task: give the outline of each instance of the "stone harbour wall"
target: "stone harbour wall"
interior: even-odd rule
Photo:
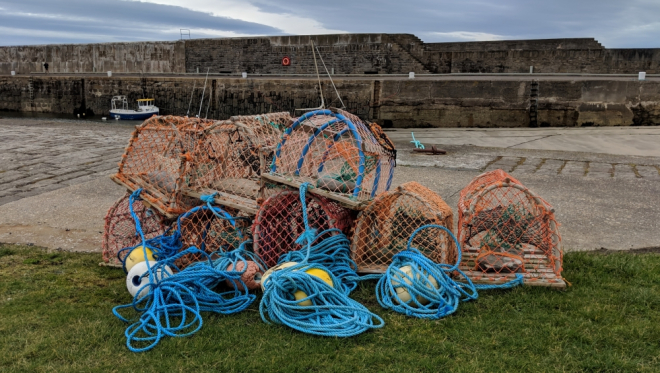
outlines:
[[[44,72],[43,63],[48,62],[51,73],[97,73],[102,72],[157,74],[210,73],[295,74],[312,74],[316,72],[310,41],[314,41],[328,70],[340,74],[406,74],[410,72],[423,73],[528,73],[531,65],[536,73],[564,73],[635,74],[641,70],[651,74],[660,73],[660,49],[606,49],[593,38],[523,40],[453,43],[425,43],[414,34],[382,34],[348,34],[199,39],[174,41],[18,46],[0,47],[0,75],[7,75],[12,71],[24,75]],[[284,56],[291,58],[291,66],[282,66]],[[317,62],[320,71],[325,72],[320,58]]]
[[[136,42],[85,44],[64,44],[25,46],[0,47],[0,74],[9,74],[12,70],[19,74],[39,73],[44,72],[44,62],[48,62],[50,73],[87,73],[111,71],[116,72],[145,73],[179,73],[184,72],[185,58],[185,47],[183,42]]]
[[[337,78],[335,83],[347,110],[367,120],[375,121],[386,127],[529,127],[532,123],[530,115],[532,83],[538,88],[538,126],[605,126],[660,125],[660,81],[591,80],[569,81],[543,80],[538,81],[504,80],[361,79]],[[207,116],[214,119],[225,119],[233,115],[255,114],[288,110],[293,115],[301,115],[296,109],[315,108],[321,104],[316,79],[236,78],[209,78],[202,102],[203,79],[175,77],[109,77],[0,76],[0,116],[5,111],[39,112],[67,114],[108,115],[112,95],[126,94],[132,106],[138,98],[153,97],[162,114]],[[323,83],[323,93],[327,107],[341,105],[333,88],[326,79]]]

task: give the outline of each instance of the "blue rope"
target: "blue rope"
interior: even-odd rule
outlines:
[[[147,248],[151,250],[156,260],[163,260],[177,254],[180,250],[182,246],[180,231],[177,229],[171,235],[169,228],[164,234],[147,240],[144,235],[138,215],[134,212],[133,205],[136,200],[140,200],[141,188],[133,192],[129,197],[129,210],[135,224],[136,232],[141,237],[141,243],[134,246],[124,248],[118,251],[117,257],[120,261],[125,272],[126,272],[125,261],[132,251],[138,247],[142,246],[143,253],[145,258],[147,257],[146,250]],[[126,252],[126,255],[122,255]]]
[[[268,269],[266,263],[257,255],[253,252],[246,249],[246,246],[254,244],[252,240],[247,240],[249,241],[242,242],[237,249],[227,252],[218,252],[214,253],[220,257],[213,261],[213,267],[219,270],[225,270],[231,266],[235,269],[238,262],[243,262],[243,270],[238,273],[244,273],[247,267],[247,261],[251,261],[255,263],[263,273]]]
[[[174,256],[158,263],[149,269],[143,276],[149,276],[150,281],[138,290],[132,303],[113,307],[113,315],[125,322],[131,321],[122,316],[119,311],[126,308],[132,308],[140,314],[139,319],[127,327],[125,334],[127,348],[133,352],[147,351],[155,347],[164,336],[177,337],[189,336],[199,331],[204,323],[200,312],[211,312],[228,315],[245,310],[257,297],[249,293],[241,277],[247,266],[241,271],[226,271],[228,265],[220,259],[220,263],[213,263],[207,253],[194,247],[190,247]],[[195,263],[172,275],[164,275],[156,280],[155,273],[164,273],[164,266],[173,264],[178,258],[190,254],[199,254],[205,257],[204,261]],[[242,284],[242,290],[237,286],[231,290],[219,293],[213,290],[222,282],[227,280]],[[144,288],[149,292],[140,296]],[[242,247],[236,250],[245,250]]]
[[[500,285],[475,285],[458,267],[461,260],[461,252],[460,245],[451,231],[441,225],[424,225],[413,232],[408,241],[407,249],[395,255],[386,272],[377,284],[376,292],[378,301],[382,307],[410,316],[421,318],[438,319],[454,313],[457,309],[460,301],[476,300],[478,296],[477,289],[509,288],[523,284],[523,278],[522,274],[517,274],[515,279]],[[411,246],[416,233],[429,228],[438,228],[446,232],[455,242],[458,254],[457,262],[453,265],[435,263],[426,257],[417,249]],[[466,282],[457,282],[450,275],[455,272],[463,277]],[[410,298],[405,301],[399,296],[406,291]],[[410,270],[405,272],[401,269],[406,266],[410,266]]]
[[[410,141],[410,142],[414,144],[416,148],[425,149],[424,145],[419,141],[415,139],[414,134],[415,133],[411,132],[412,138],[414,140]]]
[[[384,320],[371,312],[359,303],[349,298],[347,294],[356,286],[348,273],[352,271],[350,258],[343,255],[347,239],[344,235],[336,235],[326,238],[312,248],[315,239],[334,232],[328,229],[317,236],[316,231],[309,226],[305,198],[308,183],[303,183],[300,187],[300,196],[302,204],[305,232],[296,240],[301,244],[306,241],[306,249],[288,253],[286,257],[299,262],[295,265],[272,273],[262,284],[265,290],[260,305],[260,314],[263,321],[269,323],[283,324],[299,331],[315,335],[341,337],[353,336],[374,328],[384,327]],[[313,269],[319,269],[329,274],[333,285],[332,287],[319,278],[305,272]],[[297,301],[293,294],[300,290],[308,296]],[[338,271],[341,277],[336,276],[333,270],[318,262],[326,264]],[[309,300],[312,306],[302,306],[298,304]],[[340,252],[339,259],[329,256],[334,252]]]
[[[136,295],[131,303],[114,307],[113,314],[121,320],[127,323],[131,321],[120,314],[120,310],[131,307],[140,314],[139,319],[125,329],[126,345],[131,352],[147,351],[155,347],[164,336],[179,337],[189,336],[197,332],[203,325],[201,312],[211,312],[223,314],[232,314],[245,310],[257,297],[249,293],[241,277],[247,269],[247,262],[241,271],[226,271],[231,264],[235,270],[237,261],[251,258],[264,270],[266,265],[244,249],[247,242],[242,243],[237,250],[227,253],[219,253],[220,258],[212,263],[210,255],[194,246],[182,251],[179,229],[171,236],[161,236],[146,241],[138,217],[134,212],[132,206],[141,193],[140,188],[129,196],[130,211],[136,225],[136,230],[140,236],[143,253],[146,258],[146,248],[151,248],[159,261],[153,266],[146,260],[147,270],[139,279],[148,276],[149,282],[136,291]],[[206,260],[195,263],[172,275],[168,274],[164,267],[177,268],[175,264],[176,260],[188,254],[200,254]],[[243,286],[236,286],[231,290],[219,293],[213,290],[221,283],[228,280]],[[133,250],[137,246],[121,250]],[[143,295],[143,289],[148,291]]]
[[[291,262],[301,263],[307,259],[307,262],[319,264],[331,271],[340,281],[341,286],[340,291],[348,296],[357,286],[357,283],[362,279],[356,274],[357,265],[350,257],[350,240],[339,229],[333,228],[324,231],[312,239],[312,242],[320,241],[315,245],[311,246],[308,252],[304,250],[291,251],[281,256],[278,263]]]

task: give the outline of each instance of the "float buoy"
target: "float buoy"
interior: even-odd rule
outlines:
[[[138,246],[133,249],[125,259],[125,268],[127,272],[130,272],[131,270],[136,264],[147,261],[155,261],[152,250],[146,247],[146,257],[142,246]]]
[[[298,264],[299,263],[293,262],[284,262],[268,269],[263,275],[261,279],[261,283],[260,284],[262,291],[266,291],[265,290],[264,284],[265,284],[268,277],[273,273]]]
[[[415,306],[415,302],[411,302],[411,296],[405,285],[401,286],[399,281],[392,279],[391,284],[395,288],[398,298],[394,297],[395,304],[400,302],[405,303],[411,306]],[[407,286],[412,286],[411,277],[416,282],[422,282],[424,281],[419,273],[414,278],[412,266],[408,265],[403,266],[398,269],[406,275],[401,277]],[[429,273],[423,272],[428,275],[428,282],[423,283],[427,289],[432,290],[429,286],[430,284],[435,289],[439,288],[437,281]],[[420,295],[416,297],[417,302],[423,305],[430,303],[430,300]]]
[[[134,298],[141,288],[144,288],[139,292],[138,299],[143,297],[149,293],[149,287],[143,287],[150,283],[150,276],[146,275],[148,269],[146,260],[134,265],[127,275],[126,282],[127,289]],[[163,266],[157,270],[154,276],[154,279],[157,283],[164,278],[171,276],[173,273],[171,269],[167,266]],[[152,268],[157,265],[157,261],[149,261],[149,267]],[[163,267],[167,274],[166,276],[163,272]]]
[[[334,286],[332,279],[330,275],[327,271],[317,268],[311,268],[305,271],[305,272],[322,280],[331,287],[335,287]],[[261,286],[262,290],[265,290],[264,285],[268,277],[273,273],[293,266],[299,264],[295,262],[284,262],[266,271],[262,277],[261,282]],[[309,296],[301,290],[296,290],[293,295],[296,300],[301,300]],[[311,300],[304,300],[306,301],[299,302],[298,305],[303,306],[311,306],[312,304]]]
[[[226,271],[235,271],[240,272],[244,271],[241,276],[241,279],[245,285],[249,290],[253,290],[259,288],[261,284],[262,279],[264,275],[258,265],[253,261],[247,261],[247,268],[245,268],[245,262],[241,260],[234,264],[228,266]],[[228,285],[241,291],[245,290],[241,282],[234,280],[229,280],[225,280]]]
[[[282,58],[282,65],[285,66],[290,66],[291,62],[291,59],[287,56],[286,56]]]

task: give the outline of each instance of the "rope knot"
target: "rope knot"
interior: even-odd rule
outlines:
[[[207,203],[214,203],[217,192],[215,192],[215,193],[207,195],[201,195],[200,198],[201,201]]]
[[[311,244],[314,240],[317,235],[317,229],[313,228],[308,228],[296,239],[295,243],[301,245],[303,245],[307,243]]]

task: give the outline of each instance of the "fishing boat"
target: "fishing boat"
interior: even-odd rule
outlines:
[[[159,114],[159,108],[155,106],[155,101],[153,98],[137,99],[137,110],[128,109],[128,103],[125,95],[119,95],[112,98],[111,104],[110,117],[114,119],[127,120],[143,120]]]

